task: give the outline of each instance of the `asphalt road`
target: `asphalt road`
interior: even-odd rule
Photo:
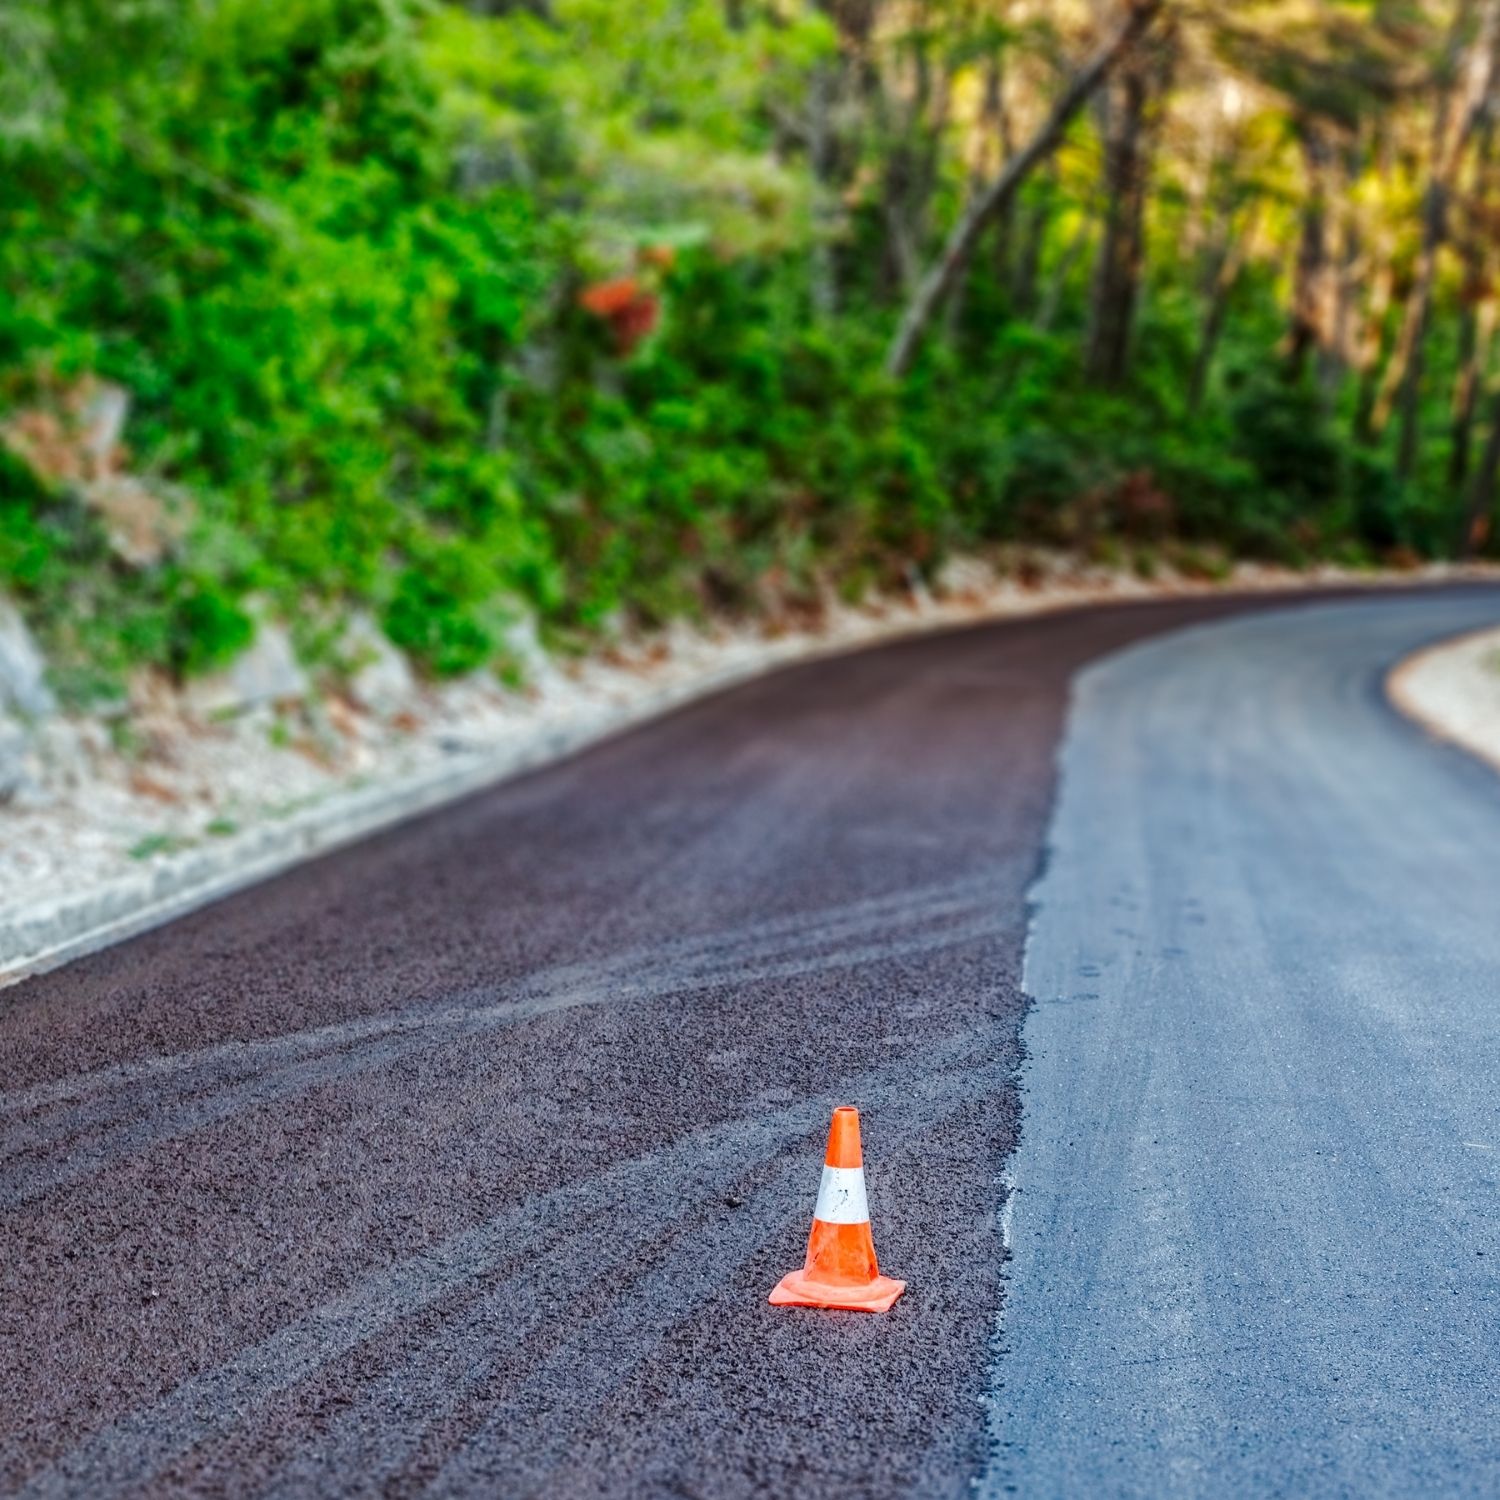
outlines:
[[[1118,646],[1242,608],[1225,601],[1096,610],[928,638],[779,673],[0,996],[0,1491],[33,1494],[966,1495],[975,1477],[1051,1494],[1073,1458],[1048,1468],[1019,1408],[998,1424],[1008,1476],[992,1465],[992,1421],[1015,1396],[1025,1279],[1006,1317],[998,1405],[992,1336],[1002,1301],[1004,1170],[1016,1143],[1028,889],[1041,866],[1069,685],[1078,669]],[[883,1318],[768,1308],[765,1293],[801,1257],[830,1109],[860,1104],[877,1249],[909,1293]],[[1435,1205],[1482,1207],[1456,1169],[1432,1179],[1435,1124],[1383,1214],[1386,1313],[1448,1297],[1493,1314],[1470,1268],[1430,1283],[1441,1257],[1426,1245],[1414,1278],[1405,1238]],[[1482,830],[1500,819],[1489,783],[1377,710],[1377,732],[1468,804],[1474,836],[1438,845],[1451,900],[1431,881],[1412,898],[1449,932],[1484,905]],[[1442,1078],[1431,1033],[1398,1047],[1422,957],[1413,940],[1399,970],[1347,945],[1330,962],[1347,985],[1387,976],[1353,1049],[1422,1064],[1423,1089]],[[1078,1087],[1050,1088],[1039,1048],[1015,1210],[1019,1273],[1044,1199],[1045,1144]],[[1472,919],[1473,945],[1431,972],[1470,977],[1447,1020],[1481,1027],[1485,940]],[[1256,911],[1287,860],[1264,837],[1244,853],[1238,912]],[[1424,610],[1500,610],[1490,603],[1391,598],[1366,607],[1432,635]],[[1406,831],[1426,828],[1400,782],[1374,787]],[[1291,634],[1283,658],[1293,675],[1317,661],[1321,638]],[[1211,733],[1181,755],[1190,779],[1223,758]],[[1389,1074],[1378,1129],[1414,1129]],[[1060,841],[1032,950],[1035,965],[1068,846]],[[1073,1322],[1071,1377],[1102,1345]],[[1038,1007],[1034,1048],[1075,1006]],[[1353,1151],[1373,1150],[1363,1117],[1340,1117]],[[1387,937],[1393,923],[1370,909],[1349,932]],[[1471,1055],[1494,1079],[1493,1021]],[[1086,1317],[1100,1279],[1066,1292]],[[1318,704],[1297,741],[1319,754]],[[1069,771],[1058,830],[1084,787]],[[1398,872],[1411,862],[1389,839],[1382,856]]]
[[[1132,648],[1082,674],[1062,756],[1061,792],[1026,958],[1028,1064],[1024,1141],[1012,1169],[1014,1254],[994,1415],[999,1451],[985,1495],[1498,1495],[1500,1477],[1500,779],[1394,716],[1381,691],[1387,666],[1427,640],[1495,621],[1495,600],[1468,598],[1380,600],[1218,623]]]

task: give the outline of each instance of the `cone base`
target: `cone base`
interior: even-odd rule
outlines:
[[[877,1312],[887,1311],[904,1292],[907,1283],[884,1276],[877,1276],[869,1283],[862,1285],[838,1285],[812,1280],[803,1269],[798,1269],[785,1276],[771,1292],[768,1300],[774,1306],[805,1306]]]

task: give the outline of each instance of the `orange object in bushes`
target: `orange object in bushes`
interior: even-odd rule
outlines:
[[[609,324],[620,354],[629,354],[656,326],[660,309],[659,298],[632,276],[624,276],[590,285],[580,293],[579,302],[583,308]]]

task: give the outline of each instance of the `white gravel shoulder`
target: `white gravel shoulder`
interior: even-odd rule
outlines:
[[[1500,770],[1500,625],[1425,649],[1400,664],[1392,673],[1387,686],[1396,706],[1438,737],[1460,746]]]
[[[270,705],[226,719],[205,711],[190,693],[147,695],[114,730],[97,720],[55,718],[38,734],[33,794],[0,808],[0,986],[148,927],[382,827],[558,757],[683,702],[780,665],[916,632],[1108,601],[1185,596],[1224,590],[1293,591],[1338,584],[1393,585],[1496,573],[1438,567],[1382,576],[1323,567],[1303,572],[1243,564],[1217,583],[1162,573],[1149,579],[1056,556],[1029,555],[1020,574],[974,558],[950,564],[934,594],[922,589],[859,607],[830,607],[811,628],[755,626],[698,630],[685,627],[621,645],[593,659],[561,665],[540,660],[525,690],[508,690],[489,677],[412,688],[399,704],[376,712],[343,694]]]

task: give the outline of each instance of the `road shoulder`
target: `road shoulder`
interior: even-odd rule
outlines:
[[[148,770],[112,762],[110,777],[91,771],[37,809],[5,808],[8,858],[0,862],[0,988],[122,941],[376,832],[568,756],[635,725],[777,668],[911,635],[1098,604],[1242,593],[1304,593],[1329,586],[1387,588],[1486,575],[1487,571],[1439,567],[1391,575],[1322,568],[1299,572],[1245,563],[1219,581],[1164,574],[1150,579],[1057,556],[1039,576],[1025,582],[978,564],[954,569],[939,597],[919,593],[838,611],[808,629],[683,632],[558,673],[525,695],[470,691],[415,732],[366,752],[347,772],[255,738],[255,726],[210,725],[180,739]]]
[[[1394,706],[1437,738],[1460,747],[1500,771],[1500,626],[1492,626],[1428,646],[1399,663],[1387,677],[1387,692]]]

